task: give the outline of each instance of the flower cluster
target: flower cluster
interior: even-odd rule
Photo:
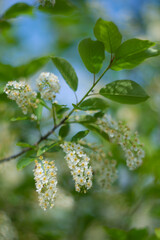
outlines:
[[[39,3],[43,6],[45,6],[47,4],[51,4],[53,7],[55,3],[55,0],[39,0]]]
[[[127,165],[131,171],[132,170],[133,170],[140,166],[142,163],[142,158],[144,158],[145,154],[143,148],[142,150],[143,145],[139,141],[137,132],[136,132],[133,134],[131,133],[130,128],[120,121],[117,123],[111,119],[112,118],[106,115],[101,119],[98,119],[97,123],[100,127],[104,131],[109,135],[111,141],[118,143],[122,148],[125,154]]]
[[[95,144],[91,144],[86,142],[82,140],[80,140],[80,143],[83,145],[88,147],[91,151],[89,155],[92,160],[93,164],[93,169],[95,174],[95,178],[98,184],[103,190],[108,189],[110,189],[111,185],[114,183],[117,178],[117,171],[116,167],[117,163],[115,159],[114,161],[112,158],[112,154],[109,152],[107,156],[105,152],[104,153],[102,146],[99,146]]]
[[[57,179],[56,177],[57,173],[57,169],[55,166],[54,161],[43,160],[43,157],[40,157],[40,160],[42,160],[42,162],[38,162],[36,159],[35,163],[34,176],[35,176],[34,178],[36,182],[36,191],[38,192],[39,196],[39,203],[42,209],[46,210],[49,206],[51,209],[54,205],[55,198],[57,190],[57,186],[56,188],[57,183]]]
[[[58,77],[52,73],[46,72],[42,72],[44,73],[41,73],[37,80],[37,84],[40,94],[41,92],[41,97],[46,100],[54,102],[52,101],[54,100],[56,96],[55,93],[58,93],[60,88]]]
[[[15,81],[12,81],[8,82],[4,90],[4,91],[8,96],[9,99],[15,100],[18,105],[22,110],[24,114],[28,114],[26,113],[31,112],[31,118],[34,120],[36,120],[36,116],[34,115],[33,110],[33,109],[38,107],[37,106],[39,100],[37,99],[36,98],[37,95],[25,81],[21,81],[19,82]]]
[[[71,171],[71,173],[75,182],[75,188],[77,192],[84,191],[82,192],[86,193],[86,190],[90,189],[92,185],[92,169],[90,165],[89,167],[90,158],[84,153],[83,148],[80,144],[66,142],[63,144],[61,144],[61,146],[63,150],[66,154],[65,158]]]

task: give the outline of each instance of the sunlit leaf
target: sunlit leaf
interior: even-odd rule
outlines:
[[[78,50],[79,48],[79,53],[82,59],[84,64],[88,70],[89,71],[92,73],[98,73],[102,67],[103,62],[105,58],[104,47],[103,43],[99,41],[94,41],[89,38],[82,40],[79,44]]]
[[[109,53],[114,53],[116,50],[120,45],[122,40],[122,36],[117,27],[113,22],[106,21],[100,18],[101,19],[98,19],[94,28],[94,34],[97,39],[98,40],[104,43],[106,51],[111,52]]]
[[[115,81],[106,85],[105,88],[102,88],[99,93],[103,96],[114,101],[125,104],[136,104],[147,100],[149,97],[140,85],[133,81],[129,80],[118,80],[116,81]]]
[[[117,50],[115,54],[115,58],[112,64],[111,69],[115,70],[130,69],[134,68],[135,67],[145,60],[145,59],[159,55],[159,50],[152,47],[156,44],[147,40],[134,39],[130,39],[122,43],[122,44]]]

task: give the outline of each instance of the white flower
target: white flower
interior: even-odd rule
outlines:
[[[35,93],[37,92],[32,91],[31,87],[24,81],[25,80],[19,82],[13,81],[11,81],[7,83],[5,88],[4,91],[8,96],[11,100],[15,100],[18,105],[22,110],[24,114],[28,114],[26,113],[31,112],[31,119],[33,120],[37,120],[37,118],[33,112],[33,109],[38,107],[37,103],[38,105],[38,99],[36,99],[37,94]]]
[[[53,103],[56,96],[55,93],[58,93],[60,89],[59,81],[57,76],[52,73],[48,72],[44,72],[42,73],[41,73],[37,80],[37,85],[42,98],[49,101],[53,101],[51,102]]]
[[[145,154],[141,144],[140,143],[137,132],[133,134],[131,133],[130,128],[120,121],[117,123],[111,119],[111,117],[107,115],[105,115],[102,119],[98,119],[97,123],[103,131],[105,131],[109,136],[111,141],[119,144],[122,148],[124,152],[126,159],[127,166],[128,166],[130,170],[133,170],[140,166],[142,163],[142,158],[144,158]]]
[[[79,144],[67,142],[64,142],[66,143],[60,145],[65,153],[66,153],[66,157],[65,158],[67,161],[69,169],[70,167],[71,173],[75,182],[75,189],[78,193],[79,192],[83,190],[85,194],[86,192],[86,190],[90,189],[92,185],[92,170],[91,166],[89,166],[90,159],[83,151],[83,147]]]
[[[54,161],[48,162],[50,161],[46,160],[39,163],[36,159],[35,164],[34,174],[36,183],[36,191],[38,192],[39,198],[38,196],[40,206],[45,210],[49,207],[52,208],[54,205],[55,197],[57,190],[57,186],[56,188],[57,182],[56,176],[57,174],[57,169],[54,164]],[[40,161],[41,160],[44,158],[40,157]]]

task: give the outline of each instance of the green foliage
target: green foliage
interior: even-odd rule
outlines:
[[[79,44],[78,49],[83,62],[86,67],[90,72],[95,74],[99,72],[102,67],[103,62],[105,58],[104,45],[99,41],[94,41],[89,38],[82,40]]]
[[[129,80],[119,80],[115,81],[106,85],[105,88],[102,88],[99,93],[103,96],[114,101],[125,104],[136,104],[147,100],[149,96],[146,93],[140,85],[133,81]]]
[[[16,145],[21,147],[28,148],[28,147],[30,148],[34,148],[36,147],[27,143],[22,142],[18,142]]]
[[[33,7],[25,3],[17,3],[13,5],[8,9],[7,10],[2,17],[4,19],[8,19],[15,18],[19,16],[24,14],[31,15],[32,13]]]
[[[39,148],[37,152],[37,156],[41,156],[43,154],[48,151],[55,152],[59,151],[60,147],[59,146],[60,142],[58,141],[55,142],[51,144],[47,144],[42,147]]]
[[[112,53],[114,53],[120,45],[122,40],[122,36],[117,27],[113,22],[106,21],[100,18],[101,19],[98,19],[94,28],[94,33],[96,38],[100,41],[104,43],[106,51]]]
[[[71,14],[75,9],[76,11],[76,7],[71,1],[67,0],[60,0],[56,1],[54,6],[51,4],[47,4],[43,6],[39,6],[39,10],[43,11],[47,13],[59,15],[59,14],[62,15],[66,15]]]
[[[147,40],[133,39],[129,39],[121,44],[121,45],[117,50],[115,53],[115,58],[112,64],[112,65],[111,69],[114,70],[131,69],[135,67],[145,60],[146,59],[150,57],[153,57],[157,55],[157,50],[150,48],[156,44]]]
[[[136,240],[134,239],[139,240],[154,240],[158,239],[154,236],[150,236],[147,229],[131,229],[131,230],[127,232],[123,230],[119,229],[113,229],[105,228],[109,237],[109,240]]]
[[[90,130],[94,133],[96,133],[96,135],[97,135],[105,140],[109,141],[109,137],[107,133],[106,135],[105,131],[102,131],[96,124],[90,123],[82,123],[82,125],[86,127],[86,128]]]
[[[106,110],[104,109],[108,108],[108,104],[107,101],[104,100],[104,99],[96,97],[92,97],[94,98],[89,98],[81,103],[78,107],[80,107],[78,108],[85,111],[90,110]]]
[[[77,133],[73,136],[71,140],[72,142],[76,142],[83,138],[87,136],[89,132],[89,130],[84,130],[86,131],[81,131]]]
[[[68,124],[66,124],[62,126],[59,131],[59,136],[63,138],[65,138],[68,134],[70,129],[70,125]]]
[[[66,82],[70,87],[73,91],[76,91],[78,86],[78,78],[75,71],[71,65],[68,61],[62,58],[58,57],[53,57],[51,58],[56,67],[59,71],[63,77]]]
[[[25,64],[15,67],[1,63],[0,64],[0,80],[7,82],[7,81],[11,81],[13,79],[18,79],[24,77],[26,78],[34,74],[40,69],[49,61],[49,57],[42,57],[33,60],[26,64]]]
[[[17,169],[20,170],[21,170],[30,164],[35,160],[37,159],[34,157],[23,157],[19,159],[17,163]]]

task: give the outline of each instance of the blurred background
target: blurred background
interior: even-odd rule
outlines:
[[[100,240],[107,239],[120,240],[125,238],[109,238],[107,228],[122,229],[128,231],[133,228],[146,229],[150,235],[154,234],[156,228],[160,228],[160,106],[160,57],[148,60],[133,70],[126,70],[115,72],[110,70],[96,89],[108,82],[121,79],[130,79],[136,81],[146,89],[151,98],[147,102],[133,106],[110,103],[109,113],[116,119],[125,120],[133,131],[138,131],[145,148],[146,154],[143,165],[137,170],[132,172],[127,169],[124,163],[123,155],[117,146],[109,146],[119,164],[118,169],[118,179],[110,191],[96,191],[94,187],[85,195],[75,193],[71,176],[64,162],[62,153],[50,153],[49,157],[55,159],[59,173],[58,177],[59,189],[55,207],[46,212],[40,209],[34,184],[33,173],[34,163],[21,172],[16,169],[16,159],[0,165],[0,240],[36,240],[69,239]],[[94,40],[93,28],[98,18],[102,18],[109,21],[113,21],[118,26],[124,40],[135,37],[155,41],[160,41],[160,0],[117,0],[113,1],[99,0],[57,0],[54,11],[45,11],[39,8],[38,1],[26,0],[22,2],[34,6],[31,12],[5,21],[0,20],[0,139],[0,158],[6,157],[21,150],[15,143],[21,141],[33,143],[37,140],[38,134],[33,123],[27,121],[17,122],[11,122],[10,119],[18,115],[22,115],[15,103],[7,99],[3,93],[3,88],[7,81],[15,79],[10,79],[10,71],[8,65],[15,66],[25,64],[35,58],[44,56],[53,55],[64,57],[72,64],[76,71],[79,79],[79,87],[77,93],[79,100],[92,84],[92,76],[84,67],[79,55],[77,47],[80,40],[85,37],[90,37]],[[60,77],[61,90],[57,98],[59,104],[66,104],[71,107],[76,98],[50,61],[41,71],[51,71]],[[2,16],[6,10],[14,4],[22,1],[10,0],[0,0],[0,15]],[[51,128],[48,113],[44,113],[44,125],[41,130],[45,132]],[[35,88],[35,81],[39,72],[27,79]],[[151,239],[137,235],[135,239]],[[4,63],[8,72],[8,77],[4,71]],[[110,58],[106,55],[106,64]],[[75,128],[82,129],[78,124]]]

